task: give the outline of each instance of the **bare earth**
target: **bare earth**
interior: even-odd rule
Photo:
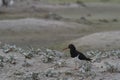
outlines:
[[[85,47],[87,51],[88,48],[89,50],[92,49],[104,49],[102,50],[109,49],[114,49],[119,48],[120,41],[120,37],[119,34],[120,36],[120,31],[109,31],[111,32],[106,32],[94,33],[87,36],[82,37],[82,38],[71,41],[71,43],[76,44],[76,46],[81,47]]]
[[[68,5],[54,4],[50,4],[43,1],[39,2],[39,0],[33,1],[32,0],[22,1],[17,0],[14,5],[8,8],[6,8],[4,7],[0,9],[1,11],[5,12],[5,14],[1,14],[1,16],[0,16],[3,20],[0,21],[0,37],[1,35],[0,41],[4,43],[16,44],[20,46],[26,46],[31,45],[35,47],[50,47],[56,49],[60,48],[61,46],[63,47],[68,44],[65,43],[67,42],[69,43],[69,41],[74,40],[93,33],[111,31],[119,31],[120,27],[118,26],[120,25],[119,18],[120,12],[119,8],[120,8],[119,4],[105,3],[86,3],[87,7],[83,7],[74,3],[72,3]],[[69,20],[57,20],[45,19],[41,18],[39,19],[35,19],[36,17],[40,17],[39,15],[45,14],[51,12],[52,12],[56,13],[61,16],[68,19]],[[84,17],[89,21],[79,21],[80,17]],[[104,19],[108,21],[106,23],[99,20],[104,20]],[[15,20],[5,20],[5,19],[7,19],[11,18]],[[112,22],[115,18],[116,22]],[[19,19],[15,19],[13,18],[21,18]],[[20,19],[23,17],[25,19]],[[28,4],[27,6],[24,4]],[[61,45],[65,44],[64,46]],[[84,44],[84,42],[81,43]],[[118,46],[115,47],[118,48]],[[107,33],[102,33],[105,34]],[[83,45],[86,46],[88,45]]]

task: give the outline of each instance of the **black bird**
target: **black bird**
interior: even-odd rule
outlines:
[[[73,44],[69,44],[67,48],[66,48],[62,50],[70,49],[70,54],[72,58],[78,57],[79,61],[80,60],[90,61],[90,63],[92,59],[88,58],[82,53],[76,50],[76,48]]]

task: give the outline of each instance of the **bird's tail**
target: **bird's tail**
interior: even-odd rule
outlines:
[[[85,59],[90,62],[92,61],[92,59],[88,58]]]

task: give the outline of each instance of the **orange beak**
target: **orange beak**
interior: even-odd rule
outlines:
[[[64,48],[63,51],[68,49],[70,48]]]

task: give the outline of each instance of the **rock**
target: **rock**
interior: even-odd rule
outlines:
[[[33,56],[34,55],[30,52],[26,53],[25,51],[24,53],[22,53],[25,57],[26,58],[31,59]]]
[[[17,76],[18,75],[19,76],[23,76],[24,74],[25,73],[17,70],[13,73],[13,74]]]
[[[0,55],[0,62],[4,62],[4,57]]]
[[[53,64],[55,64],[54,67],[56,68],[65,67],[66,65],[66,61],[63,59],[61,59],[57,61]]]
[[[44,73],[45,76],[48,77],[59,77],[60,76],[60,72],[55,70],[54,68],[48,68]]]
[[[39,75],[39,73],[33,72],[30,73],[25,75],[24,76],[23,80],[40,80],[40,79],[38,75]]]
[[[8,53],[14,51],[15,53],[17,49],[16,45],[12,45],[6,44],[2,46],[3,51],[4,53]]]
[[[118,64],[112,64],[108,62],[104,62],[104,63],[106,67],[106,71],[112,73],[120,72],[119,68],[118,68],[120,65],[118,67]]]
[[[4,65],[1,61],[0,63],[0,67],[4,67]]]
[[[28,67],[33,66],[25,60],[23,64],[21,65],[24,67]]]
[[[41,57],[43,62],[46,63],[53,62],[58,60],[63,56],[62,53],[59,52],[55,50],[47,49],[46,48],[45,52],[41,52],[42,57],[41,55]]]
[[[53,51],[55,55],[55,56],[60,58],[64,57],[64,54],[62,52],[55,50],[53,50]]]
[[[14,56],[9,56],[9,58],[7,58],[7,62],[11,63],[12,64],[16,64],[16,60]]]

